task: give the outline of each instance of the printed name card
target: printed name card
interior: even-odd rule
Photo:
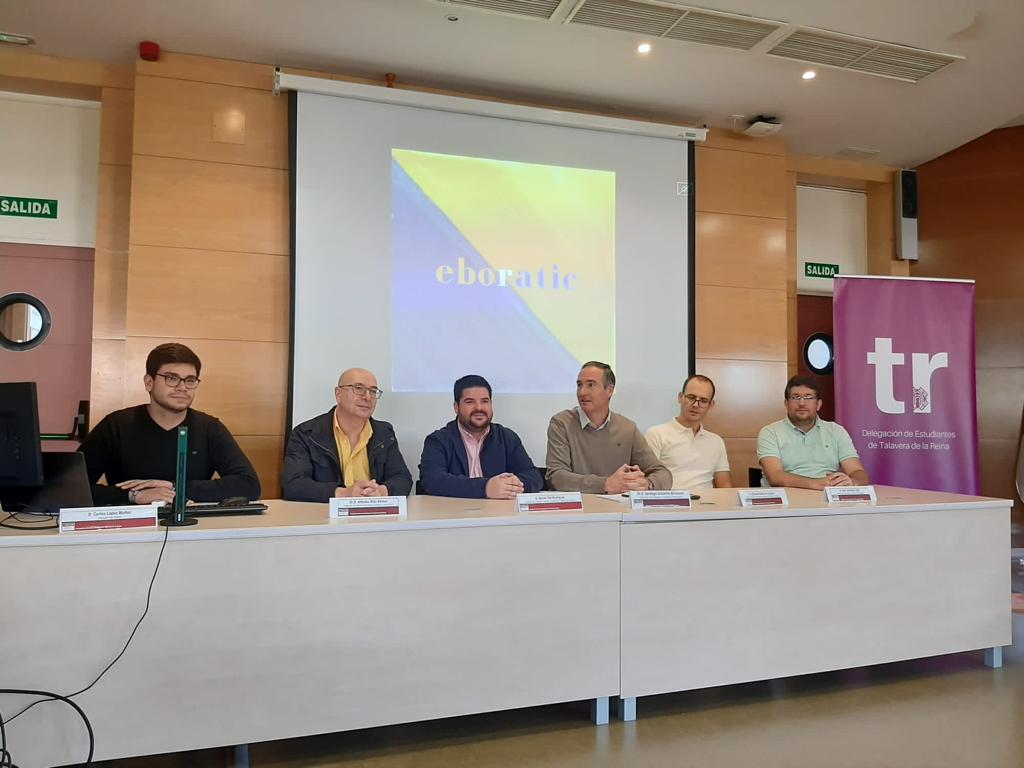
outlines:
[[[555,511],[582,511],[583,507],[582,496],[581,492],[547,492],[543,493],[517,494],[516,499],[516,508],[518,513],[525,513]]]
[[[782,506],[788,506],[788,498],[784,488],[764,488],[762,489],[747,489],[739,490],[739,499],[742,507]]]
[[[842,503],[861,502],[876,503],[877,499],[874,487],[870,485],[865,486],[827,487],[825,491],[827,501],[831,504],[836,503]]]
[[[147,505],[134,505],[98,507],[64,508],[59,510],[59,532],[66,533],[134,528],[157,527],[159,503]]]
[[[631,491],[629,495],[630,509],[635,510],[667,508],[690,508],[692,504],[690,492],[683,490],[646,490],[642,491]]]
[[[392,516],[403,517],[407,515],[407,499],[403,496],[386,496],[382,497],[360,497],[332,498],[329,502],[329,515],[330,519],[369,516]]]

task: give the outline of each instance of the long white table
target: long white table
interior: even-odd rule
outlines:
[[[633,512],[622,503],[586,496],[584,513],[516,514],[512,503],[412,496],[406,519],[327,521],[327,506],[273,501],[264,516],[205,519],[198,526],[171,530],[148,615],[124,657],[95,688],[77,698],[96,728],[96,760],[236,744],[589,698],[596,723],[607,722],[608,697],[614,697],[625,720],[635,717],[638,696],[979,649],[996,665],[1000,646],[1010,644],[1009,501],[878,487],[878,504],[829,507],[816,492],[789,490],[790,507],[740,509],[735,490],[706,492],[693,509]],[[0,599],[4,643],[0,656],[0,687],[45,689],[66,693],[86,685],[118,651],[141,613],[164,531],[64,534],[0,530],[0,555],[7,586]],[[79,761],[85,756],[86,736],[71,710],[53,701],[40,705],[7,727],[9,743],[22,768]],[[26,701],[0,695],[0,710],[8,718]]]
[[[606,502],[594,504],[604,512],[517,515],[511,503],[421,497],[410,499],[408,519],[327,521],[327,506],[272,501],[265,516],[204,519],[197,527],[172,529],[154,588],[150,611],[125,655],[95,688],[77,698],[96,730],[96,760],[237,744],[574,700],[596,699],[595,716],[607,722],[608,698],[619,691],[619,510]],[[2,594],[3,641],[0,653],[0,687],[44,689],[66,694],[87,684],[119,650],[141,612],[164,532],[43,534],[8,531],[0,536],[0,554],[6,586]],[[54,702],[39,705],[8,726],[8,742],[22,768],[82,761],[88,749],[84,731],[71,709]],[[0,710],[8,718],[29,700],[0,697]]]
[[[706,491],[692,509],[624,514],[621,535],[621,715],[632,720],[640,696],[855,667],[985,648],[989,665],[999,665],[1002,646],[1010,645],[1009,501],[877,486],[878,504],[827,505],[821,493],[790,488],[788,508],[740,508],[735,491]]]

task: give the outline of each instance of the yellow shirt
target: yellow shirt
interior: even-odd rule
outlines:
[[[345,486],[349,487],[359,480],[367,481],[371,479],[366,448],[372,433],[372,428],[368,419],[362,430],[355,446],[351,446],[348,438],[338,424],[336,411],[332,419],[334,435],[342,470]]]

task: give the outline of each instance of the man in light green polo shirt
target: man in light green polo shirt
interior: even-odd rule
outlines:
[[[828,486],[868,485],[869,478],[847,431],[839,424],[819,419],[817,414],[822,405],[819,389],[813,378],[805,376],[795,376],[788,381],[785,390],[786,418],[763,427],[758,435],[757,456],[769,485],[821,490]]]

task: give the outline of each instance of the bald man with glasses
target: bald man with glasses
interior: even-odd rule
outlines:
[[[392,424],[372,418],[378,401],[383,394],[373,373],[363,368],[351,368],[342,373],[335,389],[336,405],[327,412],[297,426],[288,438],[282,475],[282,498],[295,501],[325,502],[334,497],[408,495],[412,487],[412,478],[400,450]]]
[[[697,374],[686,379],[678,397],[679,415],[670,421],[647,429],[645,439],[660,461],[672,472],[674,490],[696,490],[732,486],[730,470],[725,444],[721,437],[703,427],[702,422],[715,406],[715,386],[710,378]]]

